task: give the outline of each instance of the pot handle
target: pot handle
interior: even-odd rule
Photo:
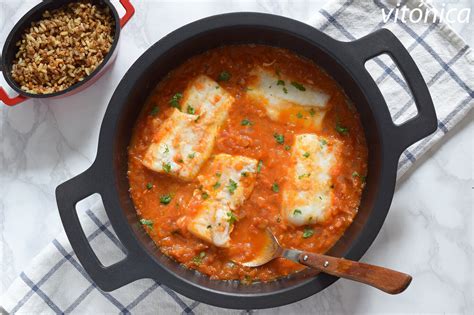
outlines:
[[[121,18],[120,19],[120,26],[122,29],[125,25],[135,13],[135,10],[133,6],[129,0],[120,0],[120,2],[126,11],[124,16]]]
[[[0,88],[0,101],[2,101],[5,105],[12,106],[13,106],[22,102],[26,100],[27,98],[21,95],[17,95],[16,97],[11,98],[1,86]],[[0,71],[2,71],[3,70],[1,64],[2,64],[1,59],[1,54],[0,56]]]
[[[354,47],[357,58],[362,58],[364,69],[366,69],[364,65],[366,61],[386,52],[393,60],[402,74],[410,89],[414,98],[416,107],[418,112],[416,116],[399,125],[393,124],[394,131],[393,136],[399,138],[398,144],[400,153],[412,144],[429,135],[437,129],[437,118],[435,108],[427,86],[416,64],[408,52],[403,45],[393,33],[386,29],[381,29],[368,35],[350,43]]]
[[[67,236],[72,247],[78,259],[92,280],[104,291],[111,291],[123,286],[136,280],[146,277],[142,271],[146,269],[144,260],[145,255],[141,254],[136,250],[132,251],[126,248],[126,256],[124,259],[106,267],[100,262],[90,245],[88,240],[82,228],[75,206],[81,200],[97,192],[100,194],[102,185],[97,180],[91,167],[83,173],[63,183],[56,188],[56,199],[62,223]]]

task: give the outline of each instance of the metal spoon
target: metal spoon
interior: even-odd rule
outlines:
[[[390,294],[397,294],[403,292],[408,286],[413,278],[410,275],[382,267],[367,264],[340,258],[333,257],[321,254],[310,253],[292,249],[286,249],[280,246],[276,238],[268,228],[265,231],[268,243],[257,257],[250,261],[244,262],[239,262],[241,265],[249,267],[257,267],[265,264],[276,258],[282,257],[315,269],[322,272],[335,276],[348,279],[370,285]]]

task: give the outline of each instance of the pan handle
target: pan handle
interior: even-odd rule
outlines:
[[[427,86],[416,64],[408,52],[403,45],[393,33],[386,29],[381,29],[350,43],[353,47],[358,58],[361,58],[364,64],[368,60],[386,52],[393,60],[402,74],[410,89],[414,98],[416,107],[418,111],[417,115],[400,125],[392,124],[393,132],[393,136],[398,138],[397,144],[400,153],[412,144],[429,135],[437,129],[437,118],[435,108]]]
[[[121,18],[120,19],[120,26],[122,29],[125,25],[135,13],[135,10],[133,6],[129,0],[120,0],[120,2],[126,11],[124,16]]]
[[[17,95],[16,97],[11,98],[1,86],[0,88],[0,101],[2,101],[5,105],[12,106],[13,106],[22,102],[26,100],[27,98],[21,95]],[[2,67],[1,56],[0,54],[0,71],[3,71]]]
[[[145,255],[141,254],[136,250],[126,249],[126,257],[122,260],[116,263],[106,267],[100,262],[90,245],[80,223],[75,205],[81,200],[97,192],[100,194],[102,185],[95,179],[93,166],[83,173],[63,183],[56,188],[56,199],[62,223],[70,243],[77,257],[86,271],[94,282],[104,291],[111,291],[139,279],[147,277],[142,272],[147,269],[145,266]]]

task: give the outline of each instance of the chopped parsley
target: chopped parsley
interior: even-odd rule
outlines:
[[[286,144],[284,148],[287,152],[288,151],[291,149],[291,146],[287,145]]]
[[[193,159],[195,156],[195,152],[194,152],[190,154],[189,153],[187,157],[190,159]]]
[[[242,120],[241,123],[242,126],[249,126],[253,125],[253,121],[252,123],[249,119],[246,118]]]
[[[212,225],[207,225],[206,229],[207,228],[208,229],[212,229]]]
[[[328,143],[327,140],[323,139],[320,139],[320,143],[322,147],[323,146],[327,144]]]
[[[170,194],[167,194],[160,196],[160,203],[166,205],[170,203],[172,199],[172,196]]]
[[[206,255],[206,253],[204,252],[200,252],[199,255],[195,256],[192,261],[196,264],[198,264],[198,265],[202,263],[202,261]]]
[[[277,85],[281,85],[284,86],[285,85],[285,81],[284,81],[280,79],[280,80],[277,81]]]
[[[149,229],[153,229],[153,221],[151,220],[142,218],[141,220],[140,218],[140,223],[143,225],[147,226]]]
[[[305,238],[305,239],[310,237],[314,235],[314,231],[313,229],[309,227],[305,227],[304,231],[303,232],[303,238]]]
[[[220,172],[216,172],[215,175],[217,177],[221,177],[222,174]]]
[[[291,84],[292,85],[297,89],[301,91],[305,91],[306,89],[302,84],[295,81],[292,81]]]
[[[310,154],[309,152],[305,152],[303,155],[303,157],[307,158],[311,155]]]
[[[280,134],[276,133],[275,132],[273,136],[278,144],[283,144],[284,142],[284,136]]]
[[[338,122],[336,125],[335,130],[340,134],[344,135],[348,134],[349,131],[348,128],[343,126]]]
[[[294,215],[301,215],[302,213],[303,212],[299,209],[294,209],[293,214]]]
[[[165,147],[164,154],[165,154],[169,153],[169,149],[168,145],[165,145]]]
[[[209,194],[205,192],[204,191],[201,195],[202,199],[206,200],[207,199],[209,198]]]
[[[360,175],[357,171],[355,171],[352,173],[352,177],[354,177],[352,178],[359,177],[364,184],[366,181],[366,176],[364,176]]]
[[[248,177],[248,173],[247,172],[243,172],[242,171],[241,176],[246,177]]]
[[[310,115],[313,117],[315,115],[315,111],[314,108],[311,108],[309,111]]]
[[[305,173],[300,175],[299,174],[298,179],[302,179],[305,178],[310,177],[311,173]]]
[[[214,189],[218,189],[221,185],[221,184],[218,180],[213,186]]]
[[[235,223],[235,222],[239,220],[238,219],[232,211],[228,211],[230,212],[227,212],[228,219],[227,220],[231,225]]]
[[[171,164],[169,163],[164,163],[162,164],[162,168],[166,173],[170,173],[171,169]]]
[[[154,106],[150,112],[151,117],[152,116],[156,116],[157,115],[159,111],[159,107],[158,106]]]
[[[263,165],[263,161],[261,160],[259,160],[257,166],[257,173],[260,173]]]
[[[195,114],[195,110],[193,106],[192,108],[192,106],[188,104],[187,107],[187,113],[190,114],[194,115]]]
[[[318,197],[321,201],[323,199],[322,196],[318,196]]]
[[[176,94],[172,96],[169,102],[169,103],[171,106],[172,107],[180,109],[180,105],[179,103],[182,97],[183,97],[182,93],[176,93]]]
[[[301,112],[298,112],[296,116],[297,116],[298,120],[299,119],[303,118],[303,116]]]
[[[282,89],[285,94],[288,94],[288,91],[286,87],[282,87],[284,88]]]
[[[228,190],[231,195],[234,194],[234,193],[237,188],[237,183],[231,179],[229,179],[229,183],[227,187]]]
[[[229,81],[231,77],[230,73],[226,72],[228,71],[223,71],[218,75],[217,79],[218,83],[220,81]]]
[[[149,190],[151,190],[153,188],[153,184],[150,182],[149,181],[146,185],[146,189]]]
[[[272,188],[271,188],[273,192],[278,193],[279,191],[279,185],[277,183],[273,183],[272,186]]]

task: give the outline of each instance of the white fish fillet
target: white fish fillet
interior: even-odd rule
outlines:
[[[291,224],[298,226],[320,222],[324,222],[331,208],[333,200],[332,183],[330,172],[333,167],[337,164],[337,157],[340,147],[340,143],[335,140],[329,140],[314,134],[300,134],[295,137],[295,142],[292,149],[287,180],[283,187],[282,206],[281,214],[284,219]]]
[[[187,228],[193,235],[219,247],[228,247],[233,226],[233,212],[241,206],[250,195],[254,188],[256,177],[257,160],[242,156],[234,156],[226,154],[217,154],[203,174],[199,175],[198,178],[202,188],[195,191],[192,199],[189,204],[189,215]]]
[[[183,113],[176,108],[171,116],[164,122],[154,136],[154,140],[147,150],[142,163],[148,168],[156,172],[167,173],[185,180],[191,180],[196,176],[204,162],[208,159],[214,146],[216,136],[221,126],[225,121],[229,110],[235,99],[214,81],[206,76],[200,76],[191,82],[184,94],[181,102]],[[188,114],[188,106],[192,108],[194,114]]]
[[[278,75],[262,68],[258,67],[251,72],[256,77],[250,84],[248,94],[261,100],[265,108],[270,119],[277,121],[282,119],[287,121],[289,117],[280,117],[286,112],[295,118],[297,114],[299,119],[294,119],[295,122],[310,123],[316,127],[320,128],[325,115],[328,109],[328,103],[330,96],[322,91],[314,88],[306,84],[302,84],[303,91],[295,86],[298,80]]]

